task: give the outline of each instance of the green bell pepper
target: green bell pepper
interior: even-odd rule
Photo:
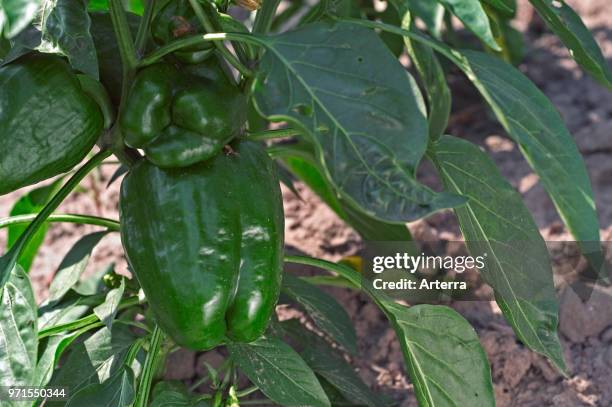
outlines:
[[[121,237],[129,263],[147,298],[157,322],[179,345],[198,350],[212,349],[228,338],[234,341],[249,342],[258,338],[265,330],[279,296],[282,271],[284,224],[282,200],[276,168],[263,147],[253,142],[244,141],[232,144],[233,151],[188,168],[162,169],[144,160],[132,168],[122,183],[120,202]]]
[[[82,89],[79,81],[69,65],[60,57],[48,54],[30,53],[0,68],[0,145],[0,194],[4,194],[25,186],[30,185],[68,171],[78,164],[93,147],[103,128],[103,116],[99,106]]]
[[[176,0],[168,2],[159,12],[152,23],[152,36],[154,40],[158,45],[162,46],[180,38],[204,32],[188,0]],[[213,54],[214,46],[212,43],[205,43],[189,47],[173,53],[176,58],[183,63],[194,64],[200,63],[206,60]]]
[[[214,59],[210,59],[206,64],[183,69],[170,64],[160,63],[143,69],[136,77],[127,99],[120,123],[124,134],[125,143],[132,148],[144,148],[147,159],[158,166],[166,168],[188,166],[212,157],[220,151],[226,143],[239,134],[245,121],[246,100],[239,90],[228,81]]]

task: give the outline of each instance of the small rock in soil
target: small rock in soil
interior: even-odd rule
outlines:
[[[589,337],[598,335],[608,327],[612,325],[612,313],[609,312],[612,308],[612,289],[599,286],[593,286],[591,295],[586,303],[582,301],[574,289],[570,285],[564,289],[561,296],[560,305],[560,329],[563,334],[575,343],[582,343]]]
[[[195,373],[195,363],[196,353],[182,348],[172,353],[167,358],[165,375],[163,376],[168,380],[184,380],[191,379]]]

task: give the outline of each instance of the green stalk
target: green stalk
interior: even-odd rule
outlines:
[[[102,150],[95,155],[73,174],[62,187],[45,206],[25,230],[7,253],[0,258],[0,287],[3,287],[8,279],[13,268],[14,268],[21,253],[47,219],[57,208],[79,183],[88,175],[91,170],[95,168],[106,158],[111,154],[109,150]]]
[[[38,336],[39,339],[67,331],[75,330],[95,324],[102,323],[95,314],[90,314],[86,316],[71,322],[52,326],[39,331]],[[131,297],[122,301],[118,307],[118,311],[131,307],[140,303],[139,297]]]
[[[280,0],[267,0],[264,1],[261,9],[257,11],[253,28],[253,32],[260,34],[265,34],[269,32],[279,4],[280,4]]]
[[[224,58],[245,77],[249,77],[253,76],[253,72],[239,61],[225,46],[222,42],[215,42],[214,45]],[[216,32],[213,23],[204,11],[202,7],[198,2],[198,0],[189,0],[190,3],[199,21],[207,32]],[[231,39],[228,36],[227,39]]]
[[[301,134],[301,132],[295,129],[287,128],[289,129],[268,130],[259,132],[247,133],[247,138],[253,140],[268,140],[282,138],[297,136]]]
[[[234,33],[212,33],[202,35],[200,34],[191,36],[174,41],[157,49],[142,59],[137,67],[142,68],[156,63],[165,56],[181,49],[212,41],[219,42],[226,40],[238,41],[260,46],[264,43],[255,37],[248,34]]]
[[[160,350],[164,337],[163,331],[156,325],[152,334],[147,355],[143,369],[135,403],[134,402],[134,407],[147,407],[149,395],[153,378],[157,370],[157,366],[160,358]]]
[[[85,224],[105,227],[109,230],[114,231],[120,231],[120,226],[119,222],[111,219],[101,217],[75,214],[51,214],[46,220],[46,222],[59,223],[61,222],[66,223]],[[36,218],[37,214],[25,214],[0,219],[0,229],[13,225],[18,225],[29,224]]]
[[[130,30],[126,14],[121,0],[109,0],[109,10],[119,49],[120,56],[122,61],[124,73],[124,80],[126,72],[132,71],[137,65],[137,55],[136,50]]]
[[[135,47],[139,57],[140,56],[143,55],[146,46],[147,36],[149,31],[155,8],[155,0],[149,0],[145,2],[144,14],[141,20],[137,33],[135,43]]]

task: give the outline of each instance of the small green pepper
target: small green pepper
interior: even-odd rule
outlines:
[[[207,65],[195,66],[191,69],[181,69],[169,64],[160,63],[143,69],[136,77],[125,105],[120,124],[124,134],[125,143],[132,148],[143,148],[148,159],[157,166],[166,168],[188,166],[210,158],[219,152],[225,144],[238,135],[245,121],[246,101],[238,88],[230,84],[213,59]]]
[[[175,0],[167,3],[159,12],[153,22],[152,27],[152,35],[154,40],[158,45],[162,46],[180,38],[204,32],[188,0]],[[211,56],[214,50],[214,45],[210,42],[200,44],[177,51],[174,54],[182,63],[195,64],[203,62]]]

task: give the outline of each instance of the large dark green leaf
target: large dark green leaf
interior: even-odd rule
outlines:
[[[350,318],[344,309],[334,298],[317,287],[290,274],[284,273],[282,291],[302,306],[312,318],[317,326],[350,353],[357,354],[356,334],[352,322]]]
[[[463,50],[461,61],[456,61],[465,72],[491,106],[497,117],[508,133],[518,144],[524,156],[538,175],[565,223],[576,239],[580,242],[584,254],[593,258],[599,257],[600,251],[596,244],[599,240],[599,227],[591,185],[584,162],[571,135],[565,126],[561,117],[550,101],[534,84],[515,68],[497,58],[481,52]]]
[[[576,12],[562,0],[529,0],[540,15],[549,28],[560,38],[569,50],[572,56],[580,66],[602,84],[612,89],[612,73],[598,45],[590,32]]]
[[[405,70],[375,33],[357,25],[339,22],[320,22],[281,35],[259,39],[266,48],[253,89],[256,106],[261,113],[273,121],[285,120],[304,129],[317,145],[318,158],[341,195],[375,217],[398,223],[423,217],[437,210],[462,204],[463,198],[451,194],[435,192],[417,182],[414,176],[415,169],[427,146],[428,133],[426,118],[420,107],[421,97]]]
[[[35,372],[38,345],[37,334],[36,312],[37,308],[29,277],[20,267],[16,266],[1,292],[0,319],[0,386],[31,385]]]
[[[342,219],[356,231],[365,241],[411,241],[412,237],[406,225],[387,223],[379,220],[367,214],[362,210],[335,193],[333,187],[324,175],[314,156],[312,149],[307,143],[301,141],[299,144],[272,149],[275,157],[280,158],[290,171],[310,188]]]
[[[292,406],[305,405],[316,407],[320,406],[329,407],[330,403],[315,375],[301,357],[289,346],[277,338],[263,337],[252,343],[229,343],[228,348],[233,359],[243,373],[268,397],[279,404]]]
[[[61,183],[61,179],[48,185],[34,189],[23,196],[15,203],[10,212],[10,216],[14,216],[26,214],[38,213],[57,191]],[[28,272],[41,244],[43,243],[47,229],[47,225],[43,225],[36,233],[30,242],[22,252],[19,258],[18,263],[24,271]],[[19,237],[25,230],[28,225],[11,225],[8,229],[8,238],[7,247],[9,248],[17,241]]]
[[[32,20],[36,15],[41,0],[2,0],[0,3],[0,33],[3,32],[5,37],[12,38],[21,32]]]
[[[95,247],[108,232],[103,231],[93,233],[85,236],[78,241],[70,250],[63,259],[49,288],[49,295],[47,301],[49,303],[55,302],[61,299],[79,280],[82,273],[86,267],[92,252]]]
[[[96,79],[99,77],[97,56],[95,46],[90,31],[91,21],[87,11],[87,0],[45,0],[45,4],[42,21],[42,43],[39,50],[57,53],[67,56],[70,63],[73,68],[89,75]]]
[[[307,330],[296,319],[282,323],[282,328],[288,332],[292,338],[302,345],[303,349],[301,350],[300,354],[305,361],[317,374],[321,376],[341,393],[343,397],[359,405],[374,406],[386,406],[385,401],[369,389],[367,385],[361,380],[353,368],[347,363],[343,357],[321,338],[315,334]]]
[[[490,27],[488,18],[479,0],[436,0],[450,12],[462,21],[464,25],[481,39],[486,45],[495,50],[499,50],[499,47],[494,38]]]
[[[491,159],[476,146],[466,141],[445,135],[435,146],[435,161],[444,182],[448,188],[469,198],[468,204],[456,210],[464,237],[473,256],[485,256],[485,268],[481,272],[484,280],[494,288],[497,302],[520,340],[533,350],[546,356],[561,370],[565,369],[562,349],[557,335],[558,307],[553,282],[551,266],[546,245],[528,210],[523,203],[520,196],[498,171]]]
[[[286,261],[325,268],[339,274],[357,287],[361,287],[378,305],[390,321],[401,345],[408,372],[415,389],[415,393],[421,406],[495,406],[490,369],[487,359],[474,330],[466,320],[453,310],[444,306],[420,305],[409,307],[397,304],[382,291],[373,289],[372,284],[363,284],[362,276],[348,267],[318,259],[295,256],[287,256]]]

